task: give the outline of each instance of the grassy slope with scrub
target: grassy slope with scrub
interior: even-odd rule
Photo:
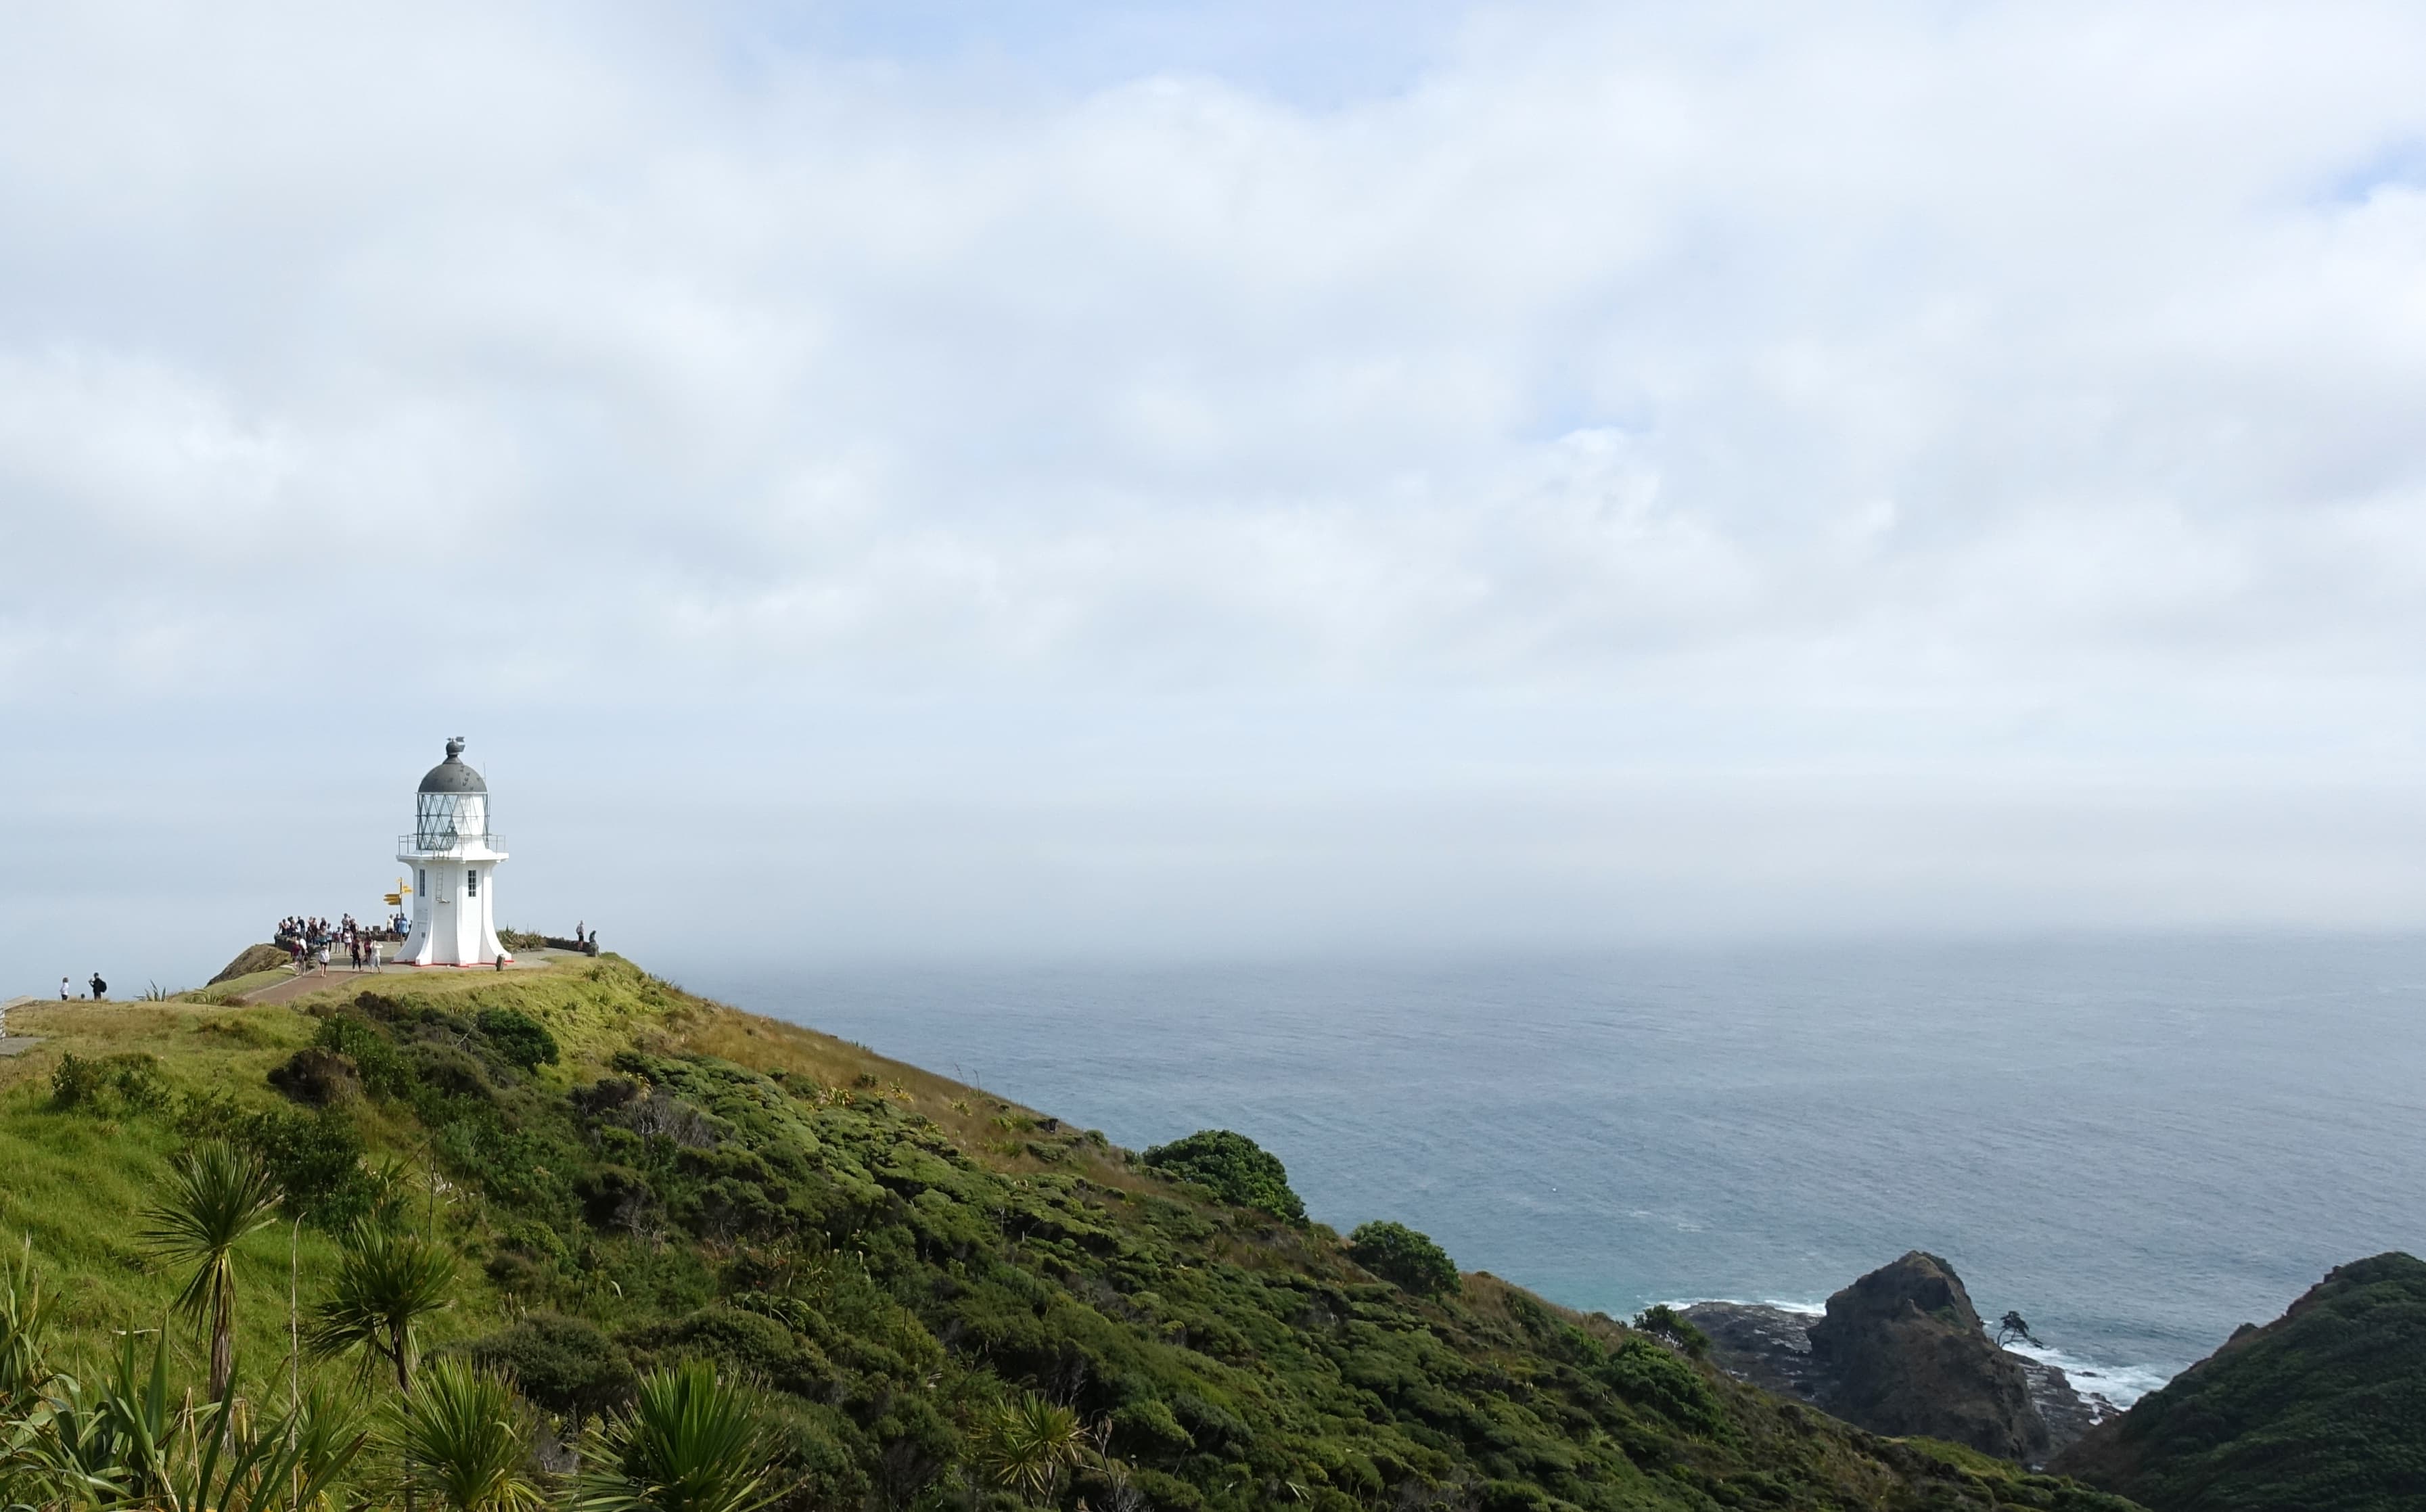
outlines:
[[[2060,1461],[2076,1473],[2140,1498],[2158,1512],[2405,1512],[2426,1502],[2426,1262],[2393,1251],[2338,1267],[2268,1327],[2245,1327],[2217,1352],[2067,1449]]]
[[[11,1028],[47,1041],[0,1070],[0,1236],[28,1236],[89,1358],[107,1352],[113,1329],[160,1326],[179,1282],[135,1240],[173,1153],[196,1138],[229,1137],[266,1151],[311,1215],[255,1233],[239,1247],[238,1383],[272,1394],[286,1383],[289,1264],[304,1312],[331,1293],[338,1226],[369,1211],[401,1212],[461,1255],[450,1306],[429,1327],[433,1353],[509,1365],[538,1407],[574,1420],[627,1399],[634,1374],[698,1359],[761,1387],[782,1428],[781,1479],[795,1507],[1135,1507],[2038,1508],[2113,1512],[2130,1503],[1927,1444],[1885,1441],[1728,1379],[1662,1339],[1555,1307],[1481,1273],[1412,1291],[1361,1268],[1339,1237],[1261,1187],[1252,1207],[1168,1175],[1094,1134],[826,1037],[694,998],[611,956],[529,973],[391,977],[268,1008],[187,1003],[46,1005],[11,1014]],[[199,1377],[193,1329],[172,1319],[171,1335]],[[1213,1141],[1221,1170],[1248,1169],[1243,1150]],[[72,1102],[53,1091],[68,1054]]]

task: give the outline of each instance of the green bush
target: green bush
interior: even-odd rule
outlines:
[[[359,1073],[349,1056],[315,1045],[304,1048],[267,1074],[269,1085],[295,1102],[321,1107],[358,1095],[362,1088]]]
[[[503,1059],[527,1073],[542,1064],[553,1065],[559,1060],[559,1046],[551,1032],[537,1021],[510,1007],[482,1007],[476,1020],[477,1028]]]
[[[1599,1368],[1600,1379],[1621,1397],[1660,1414],[1690,1433],[1715,1437],[1723,1430],[1724,1417],[1715,1391],[1697,1370],[1674,1352],[1644,1338],[1629,1338],[1620,1343]]]
[[[1350,1236],[1348,1247],[1350,1257],[1366,1269],[1420,1296],[1459,1292],[1463,1283],[1456,1264],[1447,1253],[1429,1237],[1399,1223],[1383,1220],[1360,1225]]]
[[[1167,1145],[1148,1149],[1143,1157],[1147,1166],[1177,1179],[1207,1186],[1224,1200],[1299,1224],[1306,1220],[1302,1202],[1288,1185],[1286,1169],[1281,1161],[1245,1136],[1227,1130],[1202,1131]]]
[[[368,1021],[347,1014],[323,1020],[315,1037],[315,1046],[345,1055],[353,1062],[365,1090],[380,1098],[405,1097],[412,1086],[412,1077],[394,1041]]]
[[[245,1112],[224,1093],[182,1099],[173,1122],[189,1140],[221,1139],[260,1156],[282,1194],[286,1212],[335,1231],[372,1214],[386,1196],[386,1182],[364,1167],[365,1143],[344,1107],[332,1104],[311,1113],[284,1107]]]
[[[51,1076],[54,1103],[60,1107],[117,1108],[131,1112],[154,1111],[166,1105],[170,1094],[158,1072],[156,1057],[139,1053],[88,1059],[71,1054],[64,1055]]]
[[[1667,1341],[1696,1359],[1705,1358],[1710,1346],[1710,1340],[1699,1327],[1666,1304],[1657,1304],[1639,1314],[1633,1321],[1634,1328]]]
[[[605,1414],[628,1401],[636,1379],[628,1355],[591,1322],[550,1313],[533,1313],[508,1329],[475,1342],[468,1350],[477,1364],[509,1374],[523,1393],[543,1408],[579,1422]]]

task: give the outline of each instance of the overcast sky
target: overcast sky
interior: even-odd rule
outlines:
[[[2151,927],[2419,927],[2426,915],[2426,8],[2414,4],[1274,5],[455,6],[15,6],[0,27],[0,988],[72,973],[197,980],[283,912],[371,908],[420,774],[458,732],[493,780],[509,919],[558,930],[582,917],[642,957],[1578,946],[1646,939]]]

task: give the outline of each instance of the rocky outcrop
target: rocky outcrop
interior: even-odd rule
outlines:
[[[1960,1279],[1942,1259],[1916,1250],[1831,1296],[1826,1314],[1808,1331],[1814,1363],[1833,1383],[1823,1405],[1836,1415],[1884,1435],[1922,1435],[1957,1442],[2000,1457],[2029,1463],[2049,1453],[2048,1428],[2032,1402],[2020,1362],[1990,1342]]]
[[[2025,1464],[2038,1464],[2111,1410],[2102,1398],[2083,1398],[2061,1370],[1997,1348],[1985,1332],[1959,1278],[1945,1261],[1916,1250],[1831,1296],[1824,1316],[1745,1304],[1701,1303],[1683,1313],[1711,1339],[1711,1359],[1739,1379],[1803,1400],[1875,1433],[1939,1437]]]
[[[215,985],[256,973],[288,967],[293,959],[290,954],[280,946],[264,943],[247,947],[206,985]]]

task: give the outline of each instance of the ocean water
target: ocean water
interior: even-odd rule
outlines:
[[[1816,1306],[1836,1287],[1913,1247],[1951,1260],[1986,1317],[2017,1309],[2081,1383],[2127,1402],[2212,1350],[2241,1321],[2268,1321],[2334,1264],[2393,1247],[2426,1253],[2426,940],[2152,939],[1653,952],[1567,957],[1148,966],[930,966],[677,972],[688,987],[965,1079],[1140,1148],[1208,1126],[1239,1129],[1280,1155],[1315,1217],[1340,1228],[1391,1216],[1429,1232],[1459,1259],[1579,1308],[1625,1315],[1653,1301],[1723,1298]]]

